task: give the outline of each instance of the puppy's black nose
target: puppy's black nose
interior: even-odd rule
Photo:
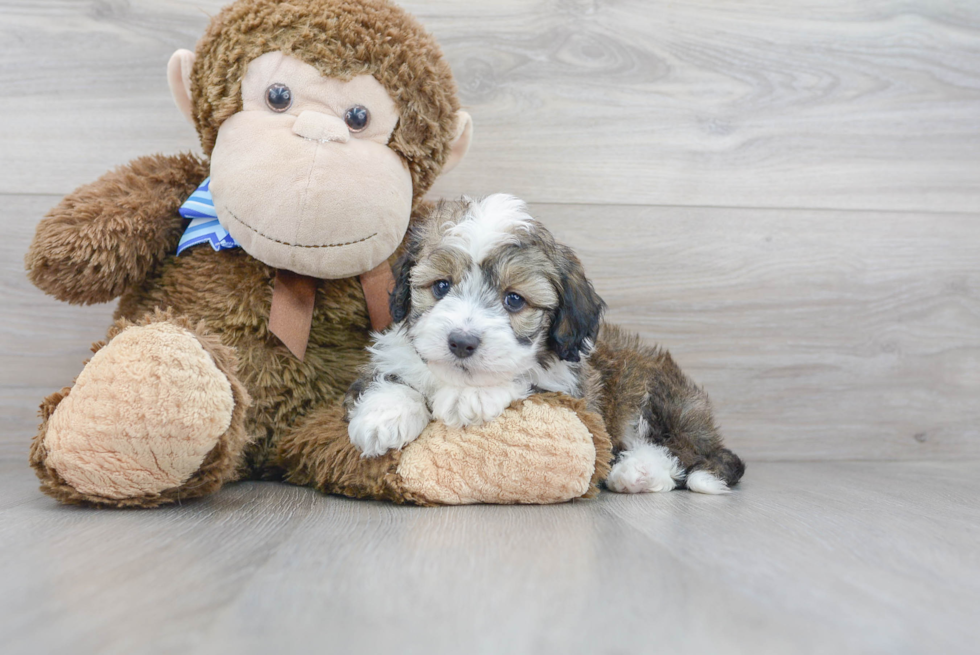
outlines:
[[[461,332],[462,331],[455,331],[449,334],[448,341],[449,347],[452,353],[457,357],[461,359],[469,357],[474,354],[481,342],[481,340],[478,336]]]

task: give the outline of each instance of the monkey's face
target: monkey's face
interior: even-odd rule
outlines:
[[[265,54],[250,62],[242,82],[242,110],[221,124],[211,158],[211,190],[219,221],[246,252],[270,266],[320,278],[345,278],[374,269],[395,251],[404,236],[412,213],[413,181],[404,159],[386,145],[399,120],[397,107],[382,85],[373,76],[361,75],[346,81],[322,76],[313,66],[279,52]]]

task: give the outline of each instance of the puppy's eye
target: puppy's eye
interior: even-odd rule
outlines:
[[[364,130],[368,125],[370,121],[370,113],[368,109],[360,105],[356,105],[347,110],[344,117],[345,122],[351,132],[359,132]]]
[[[504,305],[507,310],[515,313],[523,309],[526,305],[526,300],[518,294],[514,292],[509,292],[504,298]]]
[[[283,84],[278,83],[270,85],[266,92],[266,103],[271,110],[278,113],[284,112],[290,108],[293,99],[289,88]]]
[[[434,283],[431,288],[433,295],[437,300],[444,298],[448,293],[452,285],[450,281],[442,279],[444,280],[439,280]]]

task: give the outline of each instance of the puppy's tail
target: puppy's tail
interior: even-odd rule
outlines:
[[[745,464],[736,454],[727,448],[719,447],[708,454],[689,469],[687,473],[686,485],[690,490],[705,493],[723,493],[739,482],[745,471]],[[719,482],[723,482],[726,488],[719,486]]]

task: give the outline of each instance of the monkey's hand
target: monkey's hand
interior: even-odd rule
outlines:
[[[399,383],[381,382],[373,385],[366,390],[348,412],[349,423],[348,432],[352,444],[362,453],[362,457],[373,457],[382,455],[390,449],[399,449],[417,438],[432,419],[422,394],[410,387]]]
[[[158,155],[139,158],[74,191],[59,203],[38,225],[34,239],[25,258],[28,277],[38,288],[62,300],[77,304],[89,304],[109,301],[142,282],[149,271],[166,256],[174,252],[184,228],[184,221],[176,211],[208,174],[208,162],[190,154],[171,156]]]

